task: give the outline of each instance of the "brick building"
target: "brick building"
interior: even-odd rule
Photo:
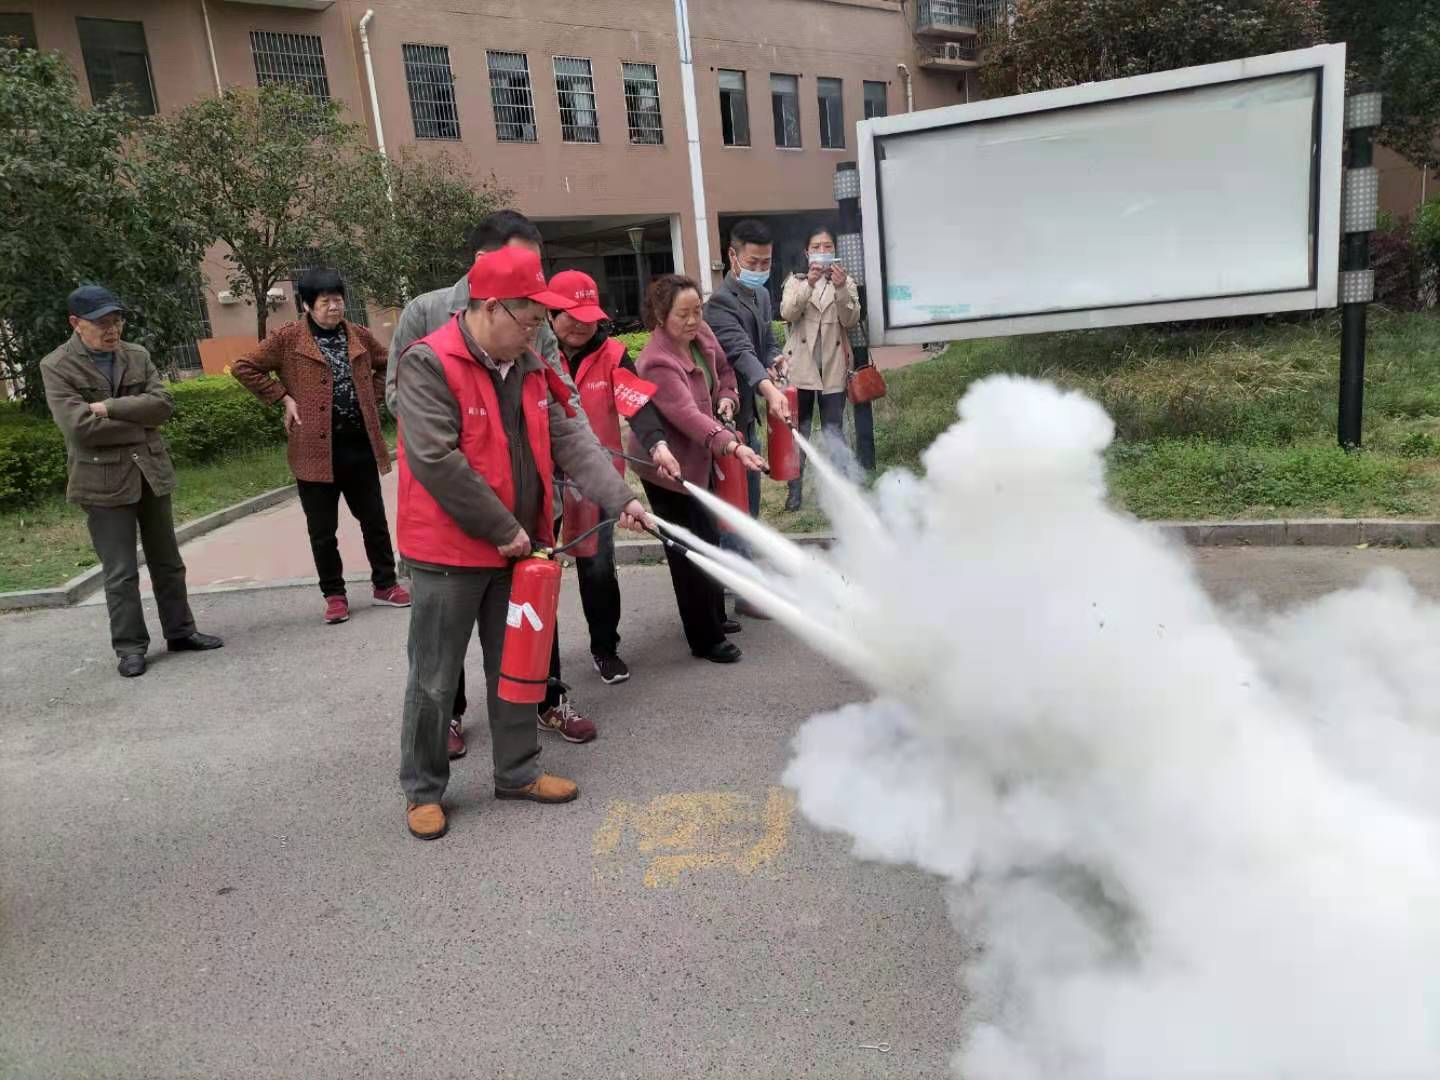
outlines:
[[[974,0],[579,0],[333,0],[0,0],[0,32],[67,55],[92,98],[125,88],[138,112],[168,112],[226,88],[281,80],[340,101],[390,153],[402,146],[442,147],[515,192],[516,205],[542,225],[551,264],[578,265],[592,273],[618,316],[637,314],[640,279],[673,268],[719,280],[723,230],[740,215],[770,218],[788,264],[797,266],[805,225],[833,214],[832,177],[837,162],[855,159],[854,123],[862,117],[964,101],[975,94],[976,22],[985,5]],[[225,293],[219,263],[212,258],[201,303],[213,336],[253,334],[253,310]],[[694,91],[694,124],[688,124],[678,15],[687,8]],[[391,314],[371,311],[372,325],[386,337]],[[288,283],[275,304],[282,317],[292,311]],[[704,227],[697,227],[696,185],[703,193]]]

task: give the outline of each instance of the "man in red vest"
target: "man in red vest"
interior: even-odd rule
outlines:
[[[623,342],[607,335],[608,316],[598,303],[598,287],[593,278],[579,270],[564,270],[551,277],[549,290],[572,302],[573,307],[552,313],[552,322],[566,369],[578,389],[581,407],[601,444],[613,453],[616,471],[623,477],[626,467],[621,448],[621,417],[625,420],[662,474],[679,481],[681,468],[666,444],[663,420],[651,400],[655,387],[640,378]],[[589,632],[592,662],[602,681],[611,686],[629,679],[629,668],[618,654],[621,595],[616,571],[613,527],[607,526],[600,532],[595,556],[575,558],[581,601]]]
[[[508,247],[478,258],[469,275],[470,306],[440,329],[410,346],[397,378],[400,417],[398,533],[400,551],[411,568],[413,605],[408,647],[409,665],[402,729],[401,782],[407,798],[407,825],[415,837],[434,840],[447,830],[441,799],[448,782],[447,725],[470,633],[478,625],[486,678],[496,797],[554,803],[571,801],[579,794],[575,783],[542,772],[534,707],[503,702],[496,696],[514,561],[553,541],[553,473],[556,466],[625,528],[638,528],[646,522],[644,511],[581,416],[570,406],[570,392],[557,373],[535,354],[532,343],[549,310],[571,307],[574,302],[547,291],[539,258],[523,248]]]

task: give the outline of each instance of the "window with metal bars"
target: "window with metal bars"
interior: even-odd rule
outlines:
[[[368,326],[368,312],[364,296],[351,282],[345,272],[339,271],[345,290],[344,294],[345,304],[343,318],[360,326]],[[311,258],[290,270],[290,278],[293,297],[297,314],[304,316],[302,305],[297,286],[300,279],[310,269],[323,268],[329,265],[332,269],[334,264],[326,264],[323,260]]]
[[[845,131],[843,101],[843,80],[836,78],[817,78],[821,147],[829,149],[843,149],[845,145]]]
[[[497,140],[507,142],[537,142],[536,117],[527,56],[521,53],[487,51],[487,64],[491,87],[492,106],[495,120]]]
[[[598,143],[600,140],[592,64],[588,58],[553,57],[555,83],[564,142]]]
[[[252,31],[250,37],[257,82],[261,86],[276,84],[289,85],[320,100],[329,100],[330,94],[321,38],[317,35],[264,31]]]
[[[865,119],[884,117],[888,115],[887,100],[887,84],[883,82],[871,81],[864,81],[864,115]]]
[[[199,371],[202,366],[198,345],[200,341],[208,339],[214,335],[203,288],[197,284],[184,286],[189,293],[192,306],[191,339],[171,348],[168,356],[169,368],[172,372]]]
[[[728,146],[750,146],[746,78],[745,71],[721,69],[719,74],[720,99],[723,143]]]
[[[80,17],[76,20],[84,66],[92,100],[97,103],[117,96],[127,111],[134,115],[152,115],[157,111],[143,23],[134,21]]]
[[[630,142],[634,144],[655,145],[663,144],[663,130],[658,85],[657,68],[654,64],[622,62],[622,72]]]
[[[402,50],[414,130],[417,138],[458,140],[461,136],[448,48],[444,46],[413,44],[402,44]]]
[[[0,44],[14,45],[20,48],[33,50],[39,48],[32,13],[9,12],[0,14]]]
[[[796,75],[770,74],[775,145],[784,148],[798,148],[802,147],[800,121],[798,79]]]

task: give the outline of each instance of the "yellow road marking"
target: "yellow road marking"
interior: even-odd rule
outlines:
[[[635,835],[635,851],[651,857],[642,879],[647,888],[674,887],[683,874],[728,867],[745,877],[774,862],[786,848],[795,804],[794,795],[779,787],[769,789],[762,806],[759,798],[726,792],[679,793],[660,796],[643,805],[621,801],[611,802],[604,821],[593,837],[592,849],[597,859],[618,856],[627,833]]]

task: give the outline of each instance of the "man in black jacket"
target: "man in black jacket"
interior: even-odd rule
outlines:
[[[756,407],[757,395],[785,423],[793,422],[787,400],[776,384],[776,364],[782,352],[773,335],[773,304],[767,288],[773,256],[773,239],[767,227],[758,220],[744,219],[732,229],[728,253],[730,272],[705,305],[705,317],[736,373],[740,396],[738,430],[751,448],[760,453]],[[760,506],[760,476],[752,471],[748,473],[750,516],[758,518]],[[736,613],[761,618],[765,617],[743,600],[737,600]],[[731,533],[721,538],[735,544]]]
[[[790,422],[788,402],[774,381],[777,375],[775,365],[782,352],[773,335],[773,302],[767,289],[773,253],[773,240],[766,225],[756,219],[745,219],[732,229],[728,254],[731,269],[719,289],[712,294],[705,306],[705,316],[736,372],[740,391],[740,408],[736,423],[751,447],[759,453],[756,404],[757,395],[786,422]],[[750,473],[751,516],[759,516],[759,473]]]

